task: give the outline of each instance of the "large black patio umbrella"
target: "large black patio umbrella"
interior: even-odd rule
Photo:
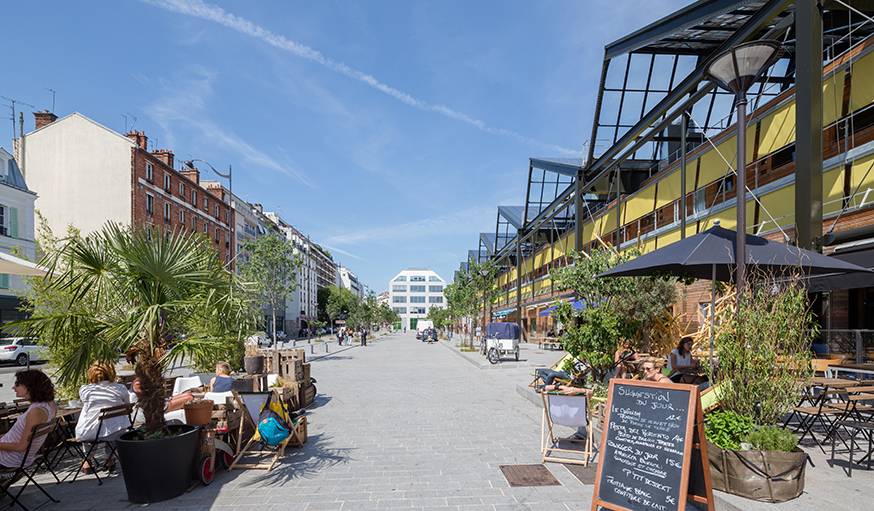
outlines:
[[[670,275],[680,277],[689,277],[712,280],[710,318],[710,356],[712,364],[714,345],[713,321],[716,281],[731,282],[735,269],[735,254],[736,232],[717,225],[708,230],[681,240],[617,266],[599,275],[603,277]],[[778,274],[792,268],[799,268],[806,275],[822,275],[860,272],[871,274],[871,270],[842,260],[787,244],[768,240],[758,236],[746,235],[746,264],[762,271]]]

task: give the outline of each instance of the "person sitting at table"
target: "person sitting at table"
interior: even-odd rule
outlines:
[[[230,376],[231,370],[229,363],[225,362],[220,362],[216,364],[215,371],[215,376],[210,380],[209,387],[209,392],[228,392],[232,390],[234,378]]]
[[[615,377],[620,379],[631,378],[634,373],[635,373],[634,364],[637,360],[637,355],[627,340],[621,342],[614,353]]]
[[[127,389],[123,384],[115,383],[116,373],[113,363],[103,362],[94,362],[87,371],[87,384],[82,386],[79,391],[79,396],[82,403],[82,409],[75,429],[76,439],[84,441],[97,439],[98,429],[101,438],[105,438],[120,431],[127,429],[132,423],[127,417],[116,417],[105,420],[100,427],[99,415],[102,409],[131,403]],[[83,464],[83,473],[92,473],[92,468],[87,459]],[[114,465],[114,460],[106,459],[106,469],[111,470]],[[108,446],[104,446],[108,456],[111,452]]]
[[[555,337],[555,333],[553,329],[549,329],[546,333],[546,337],[549,338],[553,338]]]
[[[647,359],[642,363],[643,375],[643,380],[659,383],[673,383],[668,377],[663,374],[662,369],[664,364],[664,360],[654,359]]]
[[[25,412],[18,416],[11,429],[0,438],[0,468],[18,468],[24,459],[24,467],[31,466],[48,435],[35,439],[26,459],[24,457],[34,427],[56,419],[57,407],[55,403],[55,392],[53,384],[46,374],[38,370],[25,370],[15,373],[14,391],[17,398],[26,400],[30,403]]]
[[[668,358],[668,367],[670,371],[672,380],[677,381],[674,376],[691,373],[696,371],[698,367],[698,361],[694,359],[691,352],[693,344],[693,340],[691,336],[683,336],[680,340],[676,348],[671,351]]]

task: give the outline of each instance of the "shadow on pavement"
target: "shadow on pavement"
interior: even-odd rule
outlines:
[[[332,400],[331,396],[323,394],[317,394],[313,401],[310,405],[306,407],[308,411],[319,408],[328,404]]]
[[[296,479],[313,476],[324,469],[349,462],[351,458],[349,454],[352,450],[351,448],[339,448],[329,447],[331,438],[322,433],[308,437],[306,444],[301,448],[286,448],[285,456],[280,464],[271,471],[253,479],[245,483],[245,486],[279,486]]]

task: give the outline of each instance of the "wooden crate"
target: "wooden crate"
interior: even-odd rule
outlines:
[[[305,383],[310,383],[311,379],[311,368],[310,363],[304,363],[303,365],[302,363],[303,371],[303,375],[301,380]]]
[[[314,400],[316,393],[316,387],[313,385],[308,383],[305,385],[301,385],[299,395],[299,400],[301,408],[304,408],[310,405]]]

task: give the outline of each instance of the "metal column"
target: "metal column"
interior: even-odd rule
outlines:
[[[746,161],[745,157],[746,135],[746,118],[747,100],[744,92],[740,92],[736,99],[737,127],[737,155],[736,196],[736,212],[737,224],[736,228],[737,234],[735,246],[736,280],[736,288],[739,301],[746,283],[746,264],[747,260],[745,239],[746,233]]]
[[[681,155],[680,178],[680,218],[681,240],[685,239],[687,218],[686,207],[686,183],[687,161],[686,155],[687,147],[687,112],[684,110],[681,116]]]
[[[516,294],[517,323],[524,341],[524,332],[522,322],[521,293],[521,281],[522,269],[521,248],[522,230],[517,230],[516,257],[516,267],[517,271]]]
[[[574,228],[575,238],[574,250],[577,252],[582,252],[583,246],[583,239],[582,239],[584,215],[584,199],[583,182],[584,170],[579,168],[575,181],[575,194],[574,198],[575,216]]]
[[[818,249],[822,232],[822,161],[823,157],[822,142],[822,55],[823,51],[821,6],[819,1],[800,0],[795,2],[796,46],[796,105],[796,125],[797,139],[796,148],[795,211],[796,237],[798,245],[803,248]]]

